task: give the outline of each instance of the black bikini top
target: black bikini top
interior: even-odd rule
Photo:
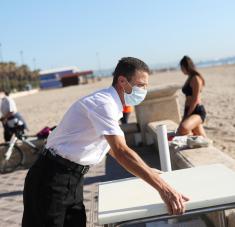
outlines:
[[[191,85],[190,87],[190,82],[193,76],[192,75],[184,85],[182,88],[182,92],[186,95],[184,96],[192,96],[193,92]]]

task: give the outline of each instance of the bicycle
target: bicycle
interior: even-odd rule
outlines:
[[[23,144],[24,144],[33,149],[29,149],[34,153],[38,153],[40,150],[40,148],[30,141],[30,138],[34,138],[36,141],[42,139],[38,139],[37,136],[31,136],[27,135],[24,133],[24,129],[21,127],[16,127],[15,126],[13,135],[10,141],[10,142],[0,144],[0,173],[7,173],[11,172],[15,170],[20,166],[22,165],[25,158],[24,155],[25,155],[21,148],[17,145],[18,141],[19,141]]]

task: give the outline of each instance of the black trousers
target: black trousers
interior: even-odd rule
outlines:
[[[38,159],[28,172],[25,181],[23,197],[24,205],[24,210],[22,222],[22,227],[86,227],[86,217],[85,208],[83,202],[83,175],[78,171],[72,170],[41,154]]]
[[[9,142],[11,139],[13,135],[13,133],[11,129],[6,125],[3,124],[4,132],[4,138],[5,142]]]

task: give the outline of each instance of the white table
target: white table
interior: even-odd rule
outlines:
[[[98,208],[98,220],[99,224],[107,224],[111,226],[118,226],[127,223],[137,223],[142,221],[161,220],[172,218],[177,216],[168,215],[166,206],[165,205],[157,191],[141,179],[137,178],[129,178],[120,180],[101,183],[99,185]],[[214,211],[223,211],[231,208],[235,208],[235,172],[220,164],[213,164],[215,165],[210,165],[178,170],[161,174],[161,177],[178,191],[192,199],[186,203],[186,211],[184,216],[189,215],[206,213]],[[221,225],[222,227],[224,225],[223,220]]]

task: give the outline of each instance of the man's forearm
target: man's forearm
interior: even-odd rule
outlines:
[[[124,138],[120,136],[108,135],[110,136],[105,136],[111,148],[110,154],[128,171],[137,177],[141,178],[157,190],[165,203],[166,203],[169,214],[179,214],[184,212],[185,206],[183,202],[188,200],[188,198],[182,195],[176,191],[162,179],[157,172],[150,167],[142,160],[140,156],[127,146]]]

